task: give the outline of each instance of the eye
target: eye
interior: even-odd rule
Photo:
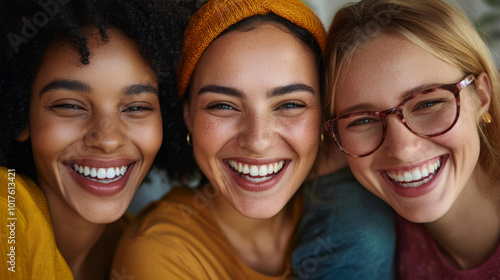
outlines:
[[[152,108],[148,106],[130,106],[128,107],[121,112],[134,112],[149,111],[153,111],[153,108]]]
[[[363,117],[353,118],[349,118],[345,121],[347,121],[347,128],[359,128],[363,126],[366,126],[371,124],[375,124],[381,122],[376,118],[375,118],[367,116],[361,116]]]
[[[447,100],[440,99],[437,99],[433,100],[425,100],[416,104],[412,111],[414,112],[419,110],[430,109],[438,109],[435,107],[440,107],[438,106],[444,104],[449,101]],[[430,108],[433,107],[435,108]]]
[[[287,109],[285,110],[292,109],[303,108],[306,106],[302,103],[298,102],[288,102],[279,106],[278,109]]]
[[[234,110],[236,109],[232,106],[226,103],[215,103],[217,104],[208,105],[206,108],[209,110]]]
[[[49,108],[55,111],[66,113],[70,113],[75,112],[86,110],[82,105],[75,103],[70,102],[66,102],[64,103],[57,103],[55,104],[50,106]]]

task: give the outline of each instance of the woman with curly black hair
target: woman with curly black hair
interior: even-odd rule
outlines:
[[[176,155],[183,154],[175,138],[186,135],[177,98],[174,92],[175,64],[186,17],[178,5],[168,1],[121,0],[91,1],[78,0],[16,1],[10,0],[0,3],[1,48],[2,52],[0,86],[1,100],[0,157],[0,180],[2,187],[0,198],[0,218],[8,223],[0,235],[0,249],[8,256],[0,275],[1,279],[103,279],[108,275],[113,251],[124,226],[122,217],[136,190],[148,172],[155,159],[167,169],[171,178],[182,178],[190,169],[190,162]],[[156,156],[162,144],[165,152],[159,153],[170,157],[159,160]],[[112,271],[111,276],[123,275],[123,271]]]

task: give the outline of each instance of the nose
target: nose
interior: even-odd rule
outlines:
[[[89,128],[84,137],[84,142],[87,147],[99,149],[105,153],[112,153],[125,144],[125,138],[123,132],[123,125],[118,118],[114,118],[109,116],[96,116],[91,120],[89,122]]]
[[[408,129],[396,115],[393,114],[386,117],[387,126],[386,130],[385,139],[382,144],[381,149],[386,156],[403,159],[411,158],[417,153],[421,150],[422,137],[416,135]]]
[[[272,144],[273,131],[271,118],[266,114],[253,113],[241,119],[241,130],[238,137],[238,142],[240,146],[256,154],[260,154],[270,148]]]

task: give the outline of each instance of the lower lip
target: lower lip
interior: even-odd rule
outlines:
[[[428,182],[418,187],[402,187],[394,183],[388,178],[386,174],[382,175],[384,179],[391,188],[399,195],[405,197],[412,198],[422,196],[428,193],[437,187],[443,172],[442,172],[444,168],[447,163],[447,157],[444,157],[440,160],[442,161],[441,166],[437,174]]]
[[[125,186],[129,178],[135,164],[131,164],[128,168],[126,173],[118,180],[107,184],[94,181],[80,175],[71,168],[71,166],[67,165],[71,175],[81,188],[82,187],[86,191],[94,195],[99,196],[111,196],[116,194],[120,192]]]
[[[256,192],[261,192],[266,191],[274,187],[280,180],[288,167],[288,162],[286,162],[284,167],[273,177],[268,180],[263,182],[257,183],[252,182],[245,179],[238,174],[226,163],[226,167],[228,168],[231,175],[236,184],[243,189],[247,191]]]

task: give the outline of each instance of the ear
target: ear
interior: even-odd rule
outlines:
[[[24,142],[28,140],[30,135],[29,130],[29,126],[27,125],[25,129],[16,137],[16,140],[19,142]]]
[[[484,72],[480,74],[475,78],[475,83],[477,95],[479,100],[479,106],[477,111],[479,115],[478,114],[479,121],[483,116],[483,115],[487,113],[489,109],[491,101],[491,82],[488,75]]]
[[[192,130],[191,120],[190,105],[188,101],[185,101],[183,105],[183,114],[184,120],[189,132],[193,131]]]

